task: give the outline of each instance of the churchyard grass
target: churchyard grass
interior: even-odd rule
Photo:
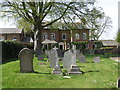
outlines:
[[[118,77],[118,62],[111,60],[108,58],[104,58],[104,56],[100,55],[86,55],[86,57],[87,63],[79,63],[77,59],[77,64],[84,73],[84,74],[75,75],[71,75],[71,77],[70,79],[66,79],[61,75],[55,75],[51,74],[52,70],[50,67],[50,63],[45,61],[47,60],[46,57],[44,61],[38,61],[36,57],[35,57],[33,61],[34,61],[34,71],[37,73],[20,73],[19,71],[20,63],[19,65],[19,60],[13,61],[6,63],[2,64],[2,87],[5,88],[116,88],[116,84]],[[93,57],[95,57],[96,56],[100,56],[101,62],[99,63],[93,63]],[[60,65],[62,66],[62,63],[60,60]],[[61,66],[61,70],[62,68]]]

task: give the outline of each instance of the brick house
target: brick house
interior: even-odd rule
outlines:
[[[46,39],[50,40],[54,40],[54,41],[58,42],[58,48],[62,50],[66,50],[69,46],[70,41],[71,42],[78,41],[89,41],[89,29],[85,29],[71,30],[73,31],[69,30],[58,30],[60,29],[56,30],[54,30],[46,29],[42,31],[42,41],[46,40]],[[44,47],[48,47],[48,44],[45,44]]]
[[[71,42],[78,41],[89,41],[89,29],[85,29],[71,30],[63,30],[59,29],[55,30],[51,29],[53,30],[49,29],[45,29],[43,30],[42,31],[42,42],[47,39],[49,40],[53,40],[57,42],[58,44],[58,48],[61,50],[65,50],[69,47],[69,43]],[[26,35],[24,35],[24,31],[22,29],[14,28],[0,28],[0,40],[15,40],[23,42],[26,42],[31,41],[31,38],[27,37],[23,37]],[[48,44],[44,44],[44,47],[48,48]],[[89,44],[88,46],[90,47]]]
[[[15,40],[20,41],[24,38],[23,37],[24,34],[22,29],[14,28],[0,28],[0,40]]]

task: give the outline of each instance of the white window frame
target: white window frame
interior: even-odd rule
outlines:
[[[83,40],[87,40],[87,33],[83,33],[82,36]]]
[[[78,40],[80,39],[80,34],[79,33],[75,33],[75,39]]]
[[[66,40],[66,33],[62,33],[62,40],[65,40]],[[65,39],[63,37],[63,35],[65,35]]]
[[[43,36],[43,40],[44,40],[48,39],[48,34],[46,33],[45,32]]]
[[[51,33],[51,40],[55,40],[55,33]]]

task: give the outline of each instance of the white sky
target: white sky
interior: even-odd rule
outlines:
[[[113,26],[111,30],[108,30],[104,33],[103,34],[100,38],[101,39],[115,39],[116,37],[116,36],[118,29],[118,3],[120,0],[97,0],[98,2],[98,6],[102,7],[106,15],[110,17],[112,20],[112,26]]]
[[[99,38],[101,39],[115,39],[118,29],[118,3],[120,0],[97,0],[98,4],[97,2],[97,6],[98,6],[102,7],[106,15],[110,17],[112,20],[112,25],[113,27],[109,30],[108,30],[102,34],[103,35]],[[16,26],[15,25],[10,23],[11,22],[4,21],[0,21],[0,28],[15,28]]]

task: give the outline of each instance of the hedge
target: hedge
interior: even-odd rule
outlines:
[[[24,48],[20,42],[11,40],[7,40],[3,41],[0,41],[1,44],[2,42],[2,60],[3,62],[8,60],[11,59],[18,58],[18,55],[21,49]]]

